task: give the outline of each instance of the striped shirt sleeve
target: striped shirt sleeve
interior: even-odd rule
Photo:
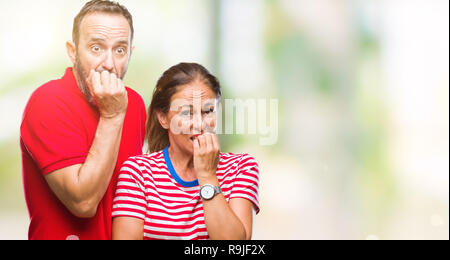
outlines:
[[[250,201],[254,204],[257,214],[260,210],[259,205],[258,195],[259,185],[259,167],[255,159],[251,156],[245,153],[238,164],[238,171],[236,175],[232,190],[231,192],[230,199],[235,198],[243,198]]]
[[[112,217],[124,216],[137,218],[145,220],[146,207],[147,203],[145,193],[144,178],[139,165],[136,159],[132,157],[127,160],[123,165],[119,173],[117,186],[115,196],[113,202]]]

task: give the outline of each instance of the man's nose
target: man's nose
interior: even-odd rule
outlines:
[[[109,52],[106,52],[105,56],[101,65],[104,71],[105,70],[106,70],[110,72],[113,72],[114,66],[114,62],[113,55],[111,51],[107,51]]]

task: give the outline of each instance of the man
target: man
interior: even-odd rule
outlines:
[[[122,80],[126,72],[132,50],[133,26],[132,17],[126,8],[114,2],[94,0],[87,3],[76,17],[74,22],[72,42],[66,42],[68,54],[74,66],[67,69],[63,77],[45,84],[37,89],[30,98],[24,112],[21,127],[22,166],[25,196],[31,220],[29,231],[29,239],[111,239],[111,211],[113,194],[117,183],[117,175],[122,163],[129,157],[142,153],[142,147],[144,139],[146,114],[143,100],[136,92],[124,86]]]

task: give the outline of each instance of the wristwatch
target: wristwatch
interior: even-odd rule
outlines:
[[[200,189],[200,197],[204,200],[210,200],[216,195],[221,193],[222,192],[220,186],[215,186],[208,184],[204,184]]]

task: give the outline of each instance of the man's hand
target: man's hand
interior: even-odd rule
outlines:
[[[87,81],[89,89],[99,110],[101,117],[108,118],[113,118],[119,116],[124,116],[126,112],[128,104],[128,99],[127,92],[123,83],[114,73],[109,73],[108,71],[98,72],[91,70]]]

